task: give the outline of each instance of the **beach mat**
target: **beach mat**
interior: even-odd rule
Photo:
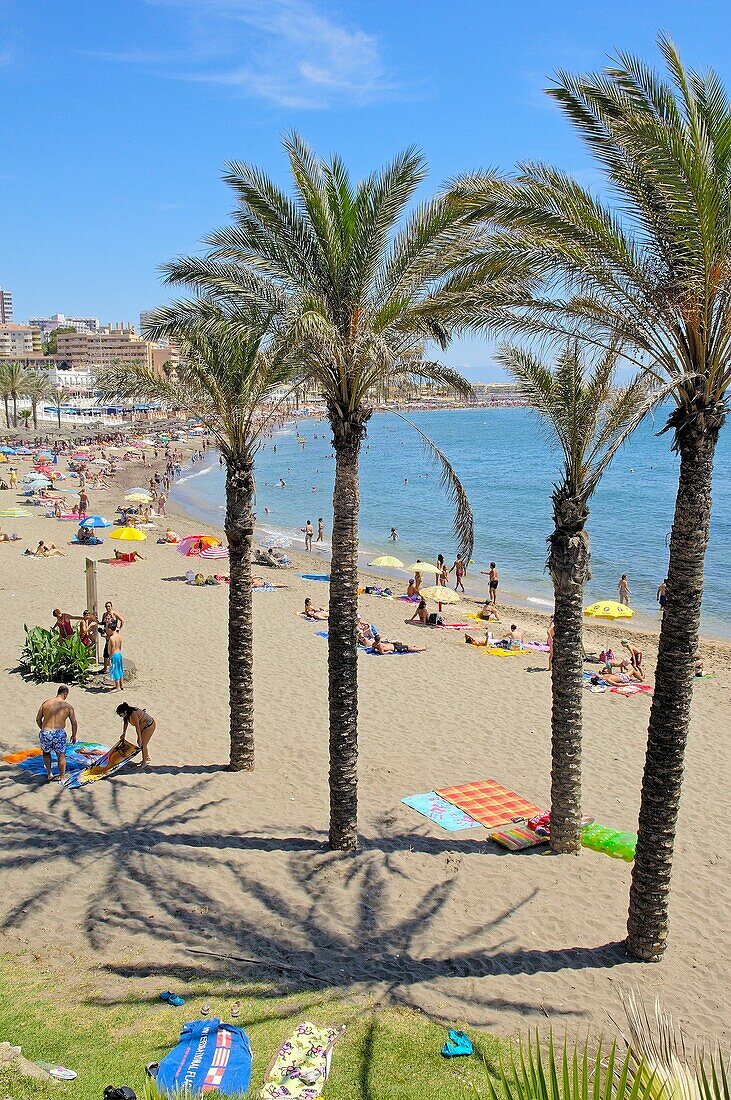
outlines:
[[[67,776],[62,785],[67,789],[76,789],[83,786],[112,776],[127,764],[129,760],[141,751],[138,745],[125,741],[123,749],[121,741],[110,749],[93,763],[79,771]]]
[[[476,828],[483,829],[481,823],[475,820],[458,807],[449,802],[433,791],[420,794],[416,794],[404,797],[400,801],[447,831],[455,831]]]
[[[73,773],[79,772],[99,762],[110,750],[110,746],[89,742],[78,742],[74,744],[68,743],[66,755],[67,776]],[[30,774],[45,777],[46,771],[43,763],[41,750],[38,746],[4,755],[3,761],[11,764],[15,764]],[[59,775],[55,753],[52,757],[52,774]]]
[[[316,1100],[321,1096],[329,1073],[333,1046],[344,1029],[317,1025],[309,1022],[304,1022],[296,1027],[292,1035],[283,1042],[266,1070],[264,1083],[258,1093],[259,1100],[276,1100],[283,1097],[292,1100]]]
[[[533,817],[541,813],[540,808],[499,783],[492,778],[472,783],[438,789],[434,792],[460,809],[490,830],[508,823]]]

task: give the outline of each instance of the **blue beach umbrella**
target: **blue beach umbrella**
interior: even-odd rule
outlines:
[[[113,525],[110,521],[103,517],[98,515],[89,516],[80,523],[80,527],[87,528],[109,528]]]
[[[4,447],[0,447],[0,453],[7,455],[15,455],[16,453],[15,449],[11,447],[7,446],[2,446]]]

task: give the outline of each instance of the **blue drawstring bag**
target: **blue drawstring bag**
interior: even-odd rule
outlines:
[[[164,1096],[186,1090],[194,1095],[203,1092],[215,1091],[221,1095],[242,1094],[248,1090],[251,1076],[252,1056],[249,1039],[241,1027],[222,1023],[218,1018],[188,1022],[183,1026],[177,1046],[160,1061],[156,1081],[157,1087]]]

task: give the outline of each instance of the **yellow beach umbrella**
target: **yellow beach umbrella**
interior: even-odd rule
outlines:
[[[380,568],[386,568],[403,569],[404,567],[402,562],[396,557],[387,555],[383,555],[374,559],[367,565]]]
[[[147,503],[152,500],[152,496],[147,493],[133,493],[125,496],[125,500],[135,503]]]
[[[10,507],[0,510],[0,517],[9,518],[23,518],[30,517],[31,513],[27,509]]]
[[[431,586],[420,590],[419,595],[425,598],[430,599],[438,603],[438,608],[441,612],[443,604],[455,604],[461,601],[460,595],[452,589],[445,586]]]
[[[114,540],[123,541],[144,541],[147,537],[145,533],[135,528],[129,527],[122,527],[114,530],[109,537]]]
[[[634,611],[629,607],[616,601],[609,600],[607,601],[599,601],[584,609],[584,615],[591,617],[609,620],[626,619],[631,619],[634,615]]]
[[[407,568],[412,572],[433,572],[436,576],[440,571],[436,565],[418,560]]]

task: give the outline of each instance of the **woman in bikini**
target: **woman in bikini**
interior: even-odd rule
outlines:
[[[125,734],[129,726],[133,727],[137,735],[137,742],[142,751],[142,759],[138,766],[147,766],[150,762],[148,748],[149,742],[156,728],[156,721],[144,708],[134,707],[122,702],[116,709],[116,713],[123,719],[123,727],[120,745],[125,743]]]

